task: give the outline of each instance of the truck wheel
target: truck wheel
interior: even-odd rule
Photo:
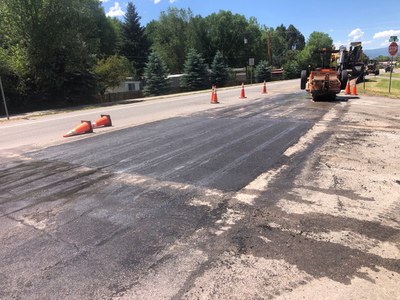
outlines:
[[[306,70],[302,70],[301,73],[301,86],[300,86],[303,91],[306,87],[307,79],[307,72]]]
[[[348,74],[347,70],[342,70],[341,74],[340,75],[341,79],[340,77],[341,83],[341,90],[347,89],[346,88],[346,87],[348,79]]]

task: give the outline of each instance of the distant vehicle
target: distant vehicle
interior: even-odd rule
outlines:
[[[385,71],[385,72],[389,72],[393,71],[393,66],[389,64],[387,66],[386,64]]]
[[[365,74],[368,75],[372,74],[377,75],[379,75],[379,65],[377,61],[375,60],[370,60],[367,65],[367,66],[365,70]]]

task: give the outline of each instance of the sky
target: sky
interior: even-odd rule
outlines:
[[[313,31],[325,32],[333,39],[335,46],[346,45],[353,41],[362,41],[364,49],[375,49],[389,46],[389,37],[395,35],[400,37],[400,0],[380,0],[376,1],[364,0],[334,0],[326,1],[296,0],[292,1],[278,0],[271,1],[267,0],[250,0],[246,1],[234,0],[100,0],[108,16],[116,17],[122,19],[129,1],[135,5],[138,14],[141,18],[141,24],[144,26],[152,20],[157,20],[162,11],[166,11],[169,7],[190,8],[194,15],[200,15],[204,17],[222,10],[226,10],[243,15],[247,18],[255,17],[259,24],[269,27],[276,27],[282,24],[286,26],[293,25],[305,36],[306,40]]]

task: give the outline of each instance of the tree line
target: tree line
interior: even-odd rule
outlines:
[[[314,58],[313,51],[319,48],[332,46],[332,40],[327,33],[313,32],[307,42],[301,32],[293,25],[286,26],[282,25],[274,28],[259,24],[254,16],[248,19],[242,15],[223,10],[205,17],[194,15],[190,9],[170,8],[145,26],[141,26],[140,18],[133,3],[129,1],[126,13],[122,20],[107,17],[99,0],[1,0],[0,5],[0,72],[7,90],[7,99],[12,106],[19,107],[55,103],[81,103],[97,94],[102,94],[109,88],[117,85],[127,76],[139,79],[145,79],[146,85],[144,91],[149,95],[165,93],[169,90],[165,75],[184,73],[181,83],[182,87],[188,90],[201,89],[211,82],[223,85],[229,77],[229,68],[242,68],[248,65],[249,58],[254,58],[257,66],[255,70],[259,80],[268,79],[268,72],[272,67],[284,67],[286,79],[298,77],[301,69],[306,67]]]

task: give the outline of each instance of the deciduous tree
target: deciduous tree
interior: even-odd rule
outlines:
[[[181,73],[183,69],[184,64],[187,51],[186,42],[188,24],[192,14],[190,10],[179,9],[175,8],[170,8],[165,12],[161,13],[158,21],[153,21],[148,24],[146,28],[146,33],[151,41],[153,49],[159,54],[162,59],[167,65],[172,74]]]
[[[104,12],[98,0],[67,0],[63,1],[47,0],[1,0],[0,18],[2,23],[1,32],[6,44],[6,51],[9,58],[12,71],[19,81],[18,86],[20,93],[47,95],[53,99],[69,97],[72,92],[79,91],[83,94],[93,87],[93,77],[89,72],[95,62],[95,58],[99,51],[100,38],[99,31],[99,18]]]
[[[108,57],[104,59],[99,60],[93,70],[96,75],[99,92],[103,95],[108,88],[112,88],[116,87],[121,84],[126,77],[131,73],[131,67],[129,62],[127,58],[116,55]]]
[[[298,62],[301,68],[301,69],[305,69],[310,63],[314,67],[322,67],[322,58],[321,53],[316,53],[317,50],[321,50],[324,48],[331,48],[333,44],[333,39],[327,34],[322,32],[318,32],[314,31],[316,32],[312,32],[307,42],[305,47],[299,54],[298,58]],[[330,57],[330,54],[326,54],[325,61],[329,61]]]

